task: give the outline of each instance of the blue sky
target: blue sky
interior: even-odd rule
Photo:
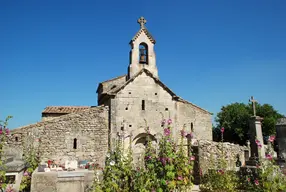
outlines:
[[[0,69],[1,75],[0,88],[0,119],[4,119],[8,115],[15,116],[10,122],[10,129],[40,121],[42,109],[50,105],[97,105],[96,89],[99,82],[127,73],[128,57],[130,48],[128,43],[140,27],[136,22],[140,16],[144,16],[147,21],[146,26],[157,41],[155,48],[160,79],[180,96],[214,113],[219,113],[221,106],[235,102],[247,102],[250,96],[254,95],[260,103],[270,103],[281,113],[286,115],[286,1],[282,0],[215,0],[156,1],[152,0],[138,1],[131,0],[121,1],[99,1],[95,0],[85,1],[28,1],[9,1],[1,0],[0,5]]]

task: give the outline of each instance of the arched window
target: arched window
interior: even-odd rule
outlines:
[[[148,64],[148,48],[147,44],[143,43],[142,42],[139,46],[139,63],[144,64]]]
[[[74,138],[73,145],[73,149],[77,149],[77,140],[78,139]]]

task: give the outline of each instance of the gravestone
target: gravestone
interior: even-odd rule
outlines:
[[[286,118],[281,118],[277,120],[276,127],[276,140],[278,148],[278,155],[277,155],[279,159],[286,159]]]
[[[250,147],[251,155],[249,161],[246,162],[247,165],[255,165],[257,161],[262,160],[260,159],[265,158],[265,152],[263,140],[262,129],[262,122],[263,118],[256,115],[256,107],[255,103],[257,103],[257,102],[252,96],[250,100],[248,100],[252,103],[253,111],[253,116],[250,118],[249,123],[249,127],[250,143]],[[258,146],[259,144],[256,142],[259,141],[260,143],[260,146]]]

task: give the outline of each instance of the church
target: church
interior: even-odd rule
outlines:
[[[156,42],[154,38],[146,28],[146,21],[142,16],[138,20],[140,28],[130,42],[129,64],[127,70],[127,74],[99,83],[97,90],[98,98],[98,106],[48,106],[42,112],[42,118],[41,122],[13,129],[8,144],[12,147],[20,149],[24,149],[27,143],[33,143],[41,153],[41,158],[58,159],[74,159],[78,160],[85,159],[95,160],[100,164],[104,163],[105,154],[109,147],[113,146],[115,141],[119,137],[123,138],[126,148],[132,139],[132,147],[135,156],[141,154],[144,149],[144,145],[147,135],[145,131],[146,127],[149,127],[150,135],[154,142],[157,142],[163,134],[163,129],[161,125],[162,120],[167,119],[172,119],[173,134],[175,137],[179,136],[180,131],[184,126],[186,131],[194,133],[196,139],[203,140],[212,140],[212,114],[206,110],[194,104],[183,99],[177,95],[159,79],[159,75],[156,61],[155,46]]]

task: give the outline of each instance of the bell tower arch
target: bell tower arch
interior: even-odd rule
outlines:
[[[130,56],[130,61],[128,69],[128,78],[131,78],[144,68],[148,70],[156,77],[158,77],[158,72],[156,64],[156,57],[154,49],[154,46],[156,42],[154,38],[152,36],[148,31],[145,25],[147,21],[146,21],[144,17],[140,17],[137,22],[141,25],[139,30],[130,42],[131,47]]]

